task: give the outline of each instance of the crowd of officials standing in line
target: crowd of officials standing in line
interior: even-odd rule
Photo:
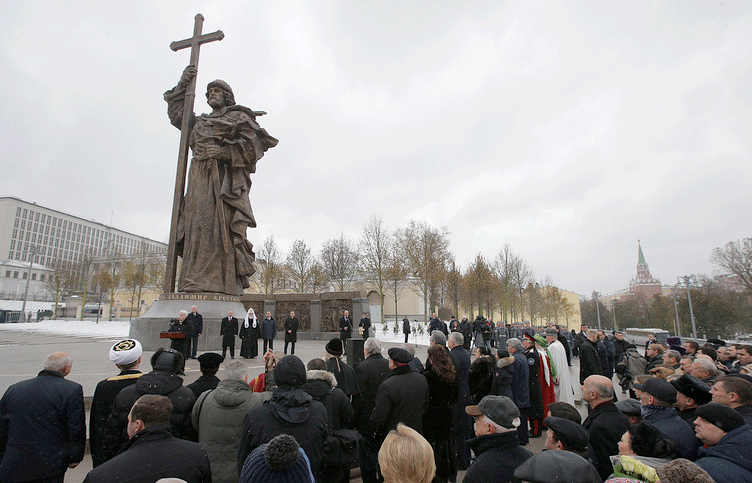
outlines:
[[[112,345],[108,356],[121,373],[98,383],[92,402],[89,431],[93,466],[86,482],[153,482],[165,476],[189,482],[348,481],[351,468],[359,465],[363,481],[449,482],[465,469],[464,482],[561,481],[579,482],[626,481],[752,481],[752,378],[739,372],[752,361],[752,346],[688,346],[682,351],[649,343],[645,356],[635,355],[636,348],[583,326],[572,349],[557,327],[546,328],[542,335],[522,327],[522,337],[500,338],[484,334],[491,324],[483,319],[444,322],[433,316],[427,360],[420,361],[409,344],[389,349],[385,358],[378,338],[368,337],[364,344],[364,360],[352,368],[343,361],[344,340],[354,329],[346,311],[340,321],[341,336],[327,342],[320,357],[304,363],[294,354],[294,331],[285,324],[286,344],[292,343],[292,353],[278,359],[271,346],[263,354],[265,370],[250,382],[247,364],[236,360],[225,365],[223,380],[216,376],[226,354],[205,353],[198,357],[203,376],[188,386],[183,385],[185,359],[197,353],[181,341],[175,349],[159,349],[151,356],[151,372],[140,372],[142,345],[131,338]],[[49,355],[39,376],[10,386],[0,401],[0,482],[62,482],[67,468],[76,466],[83,458],[86,435],[82,386],[67,379],[73,364],[71,355],[59,352]],[[590,413],[584,422],[576,409],[569,368],[572,355],[580,357],[580,385]],[[617,372],[632,398],[617,401],[610,373]],[[547,451],[534,455],[524,447],[531,437],[544,436]],[[239,329],[264,331],[251,309]],[[246,331],[243,340],[252,340],[242,357],[255,357],[258,340]],[[178,324],[185,324],[191,314],[181,310]],[[194,306],[191,324],[196,332],[198,313]],[[222,323],[234,325],[232,312]],[[469,349],[474,338],[474,359]]]

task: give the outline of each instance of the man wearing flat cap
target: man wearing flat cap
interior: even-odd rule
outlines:
[[[642,383],[635,383],[634,388],[641,392],[640,397],[643,420],[659,429],[664,436],[674,442],[678,457],[694,460],[696,458],[698,446],[696,438],[691,437],[693,432],[689,424],[679,417],[674,405],[677,401],[677,390],[672,384],[662,379],[653,377]]]
[[[516,429],[522,424],[520,411],[513,401],[509,397],[492,395],[483,397],[478,405],[467,406],[464,411],[474,418],[474,430],[476,437],[469,440],[468,443],[476,456],[466,473],[463,483],[498,482],[506,482],[519,481],[513,477],[514,470],[534,455],[529,451],[521,446]]]
[[[114,401],[117,395],[122,389],[135,383],[142,374],[138,369],[141,360],[142,348],[140,342],[134,339],[126,339],[117,342],[110,348],[109,358],[120,371],[119,375],[100,381],[97,385],[91,402],[89,431],[91,455],[94,467],[98,466],[114,456],[117,448],[110,454],[102,444],[103,437],[106,430],[107,422]]]
[[[544,447],[549,450],[562,450],[572,452],[586,459],[588,458],[587,446],[589,441],[589,436],[587,431],[579,424],[565,418],[551,417],[547,417],[544,422],[548,429]]]
[[[677,389],[677,400],[675,406],[678,412],[678,415],[694,429],[694,421],[696,417],[695,413],[697,408],[702,405],[710,402],[712,397],[709,386],[699,379],[689,374],[685,374],[678,378],[669,382]]]
[[[696,412],[695,431],[697,437],[705,446],[700,448],[696,464],[709,473],[716,483],[732,483],[752,481],[752,429],[734,409],[717,403],[709,403],[698,408]]]
[[[377,438],[381,441],[391,429],[395,429],[397,424],[401,422],[421,433],[423,432],[423,415],[428,407],[428,384],[426,378],[421,374],[414,372],[408,364],[413,359],[409,352],[401,348],[390,348],[388,352],[390,373],[380,385],[377,392],[374,409],[371,415],[371,420],[375,426]]]
[[[514,472],[515,481],[523,481],[533,483],[548,483],[552,481],[565,481],[569,483],[598,483],[602,481],[596,469],[587,459],[568,451],[545,451],[534,456],[523,463]]]
[[[224,360],[223,356],[217,353],[207,352],[198,357],[198,361],[200,365],[200,370],[202,374],[196,381],[186,386],[195,393],[196,398],[206,391],[215,389],[221,380],[216,375],[219,369],[220,365]]]

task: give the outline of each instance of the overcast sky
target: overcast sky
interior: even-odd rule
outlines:
[[[253,176],[251,200],[259,227],[247,233],[254,245],[273,234],[285,251],[299,237],[318,251],[323,241],[344,234],[356,240],[368,218],[377,213],[391,230],[416,219],[449,228],[450,248],[463,268],[479,253],[492,260],[506,242],[528,262],[539,280],[549,275],[558,286],[582,294],[607,293],[626,287],[635,272],[638,238],[653,274],[669,285],[688,273],[712,274],[711,249],[750,235],[752,177],[752,2],[575,2],[309,1],[229,2],[45,1],[5,3],[0,34],[0,84],[4,100],[0,120],[0,196],[12,196],[108,224],[130,232],[167,242],[180,132],[169,124],[162,93],[176,84],[190,51],[171,52],[169,43],[191,36],[195,13],[205,15],[204,34],[222,29],[226,39],[202,46],[196,112],[210,112],[203,96],[207,82],[220,77],[232,85],[237,103],[269,113],[258,121],[280,144],[266,153]]]

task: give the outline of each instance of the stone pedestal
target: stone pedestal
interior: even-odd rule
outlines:
[[[154,302],[146,313],[131,321],[129,337],[137,340],[141,343],[144,350],[153,351],[161,347],[169,348],[170,344],[169,339],[160,339],[160,332],[167,330],[170,324],[170,320],[177,318],[179,311],[184,310],[190,313],[192,305],[196,305],[203,319],[203,331],[198,340],[198,351],[221,351],[221,338],[219,334],[222,319],[232,310],[240,325],[244,319],[246,310],[241,302],[240,297],[213,293],[173,293],[161,295],[160,300]],[[236,351],[239,351],[240,340],[236,339]]]
[[[364,345],[365,339],[359,338],[351,338],[346,340],[346,359],[347,364],[353,367],[357,364],[361,362],[365,359],[364,354]]]

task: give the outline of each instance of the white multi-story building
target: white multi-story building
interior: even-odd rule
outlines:
[[[15,279],[14,274],[20,281],[28,270],[28,264],[33,253],[34,268],[32,272],[37,272],[36,265],[43,266],[39,269],[38,278],[50,267],[62,264],[72,265],[84,261],[85,257],[105,259],[118,255],[128,256],[143,253],[165,253],[167,248],[165,244],[93,221],[48,208],[13,197],[0,197],[0,260],[6,259],[10,261],[23,262],[16,268],[9,266],[3,268],[0,278],[5,278],[10,271],[10,278]],[[26,272],[20,267],[26,267]]]

